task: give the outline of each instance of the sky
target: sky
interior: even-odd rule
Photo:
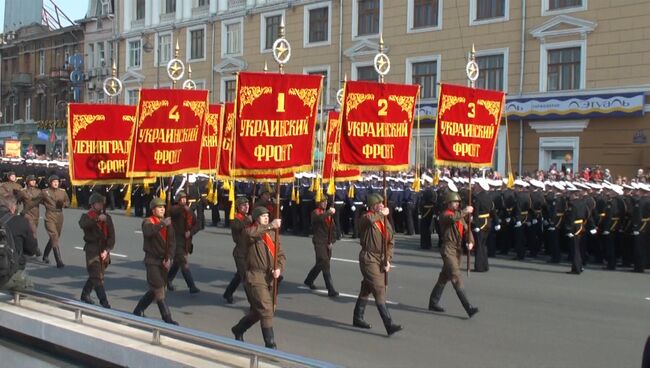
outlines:
[[[87,11],[88,4],[88,0],[54,0],[54,2],[59,8],[64,13],[73,21],[84,18]],[[5,0],[0,0],[0,33],[4,27],[4,16]],[[49,9],[54,8],[50,5],[52,0],[43,0],[44,5]]]

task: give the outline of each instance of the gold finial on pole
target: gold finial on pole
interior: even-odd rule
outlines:
[[[115,60],[113,60],[112,67],[112,76],[115,77],[117,76],[117,68]]]
[[[269,71],[268,70],[268,64],[266,60],[265,59],[263,70],[265,72]]]
[[[179,57],[180,49],[179,43],[177,38],[176,42],[175,51],[174,57],[177,58]]]
[[[466,74],[468,79],[468,83],[471,88],[475,88],[475,83],[478,78],[479,74],[479,69],[478,65],[475,60],[476,59],[475,55],[476,53],[474,44],[472,44],[472,48],[469,54],[468,58],[468,62],[466,66]]]
[[[192,73],[191,65],[188,65],[188,79],[191,79]]]
[[[385,51],[383,36],[383,34],[380,34],[380,38],[379,42],[378,51],[374,58],[374,66],[375,70],[379,76],[379,82],[383,84],[385,75],[389,73],[390,67],[390,60],[384,51]]]

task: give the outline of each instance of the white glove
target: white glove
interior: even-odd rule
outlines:
[[[538,220],[537,219],[533,219],[532,222],[533,226],[534,225],[538,223]]]
[[[480,232],[480,228],[476,227],[472,229],[474,230],[472,231],[476,232]]]
[[[516,228],[523,226],[521,225],[523,224],[519,221],[517,221],[514,226]]]
[[[501,229],[501,225],[496,225],[494,228],[495,231],[499,231]]]
[[[604,235],[608,235],[611,233],[608,231],[603,231],[602,234]]]
[[[639,231],[633,231],[633,235],[636,236],[640,234]]]
[[[281,212],[283,209],[283,204],[280,208]]]
[[[353,204],[353,206],[351,206],[351,210],[353,213],[356,209],[356,208]]]
[[[549,226],[548,231],[554,231],[557,229],[554,227],[550,227]]]
[[[589,233],[593,235],[597,234],[597,229],[592,229],[588,232],[591,232]]]
[[[574,234],[573,233],[569,233],[566,235],[570,238],[573,238],[574,236]]]
[[[526,225],[529,227],[533,225],[529,222],[526,222]]]
[[[505,219],[506,223],[510,223],[511,219],[510,217],[509,217]]]
[[[548,226],[549,224],[550,223],[546,220],[544,220],[543,223],[544,226]]]

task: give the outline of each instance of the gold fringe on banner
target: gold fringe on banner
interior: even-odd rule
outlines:
[[[348,198],[353,199],[355,195],[355,189],[354,184],[350,182],[349,185],[350,185],[348,191]]]
[[[421,184],[420,182],[419,175],[416,175],[413,183],[412,188],[414,192],[420,192],[421,188]]]
[[[149,184],[150,183],[145,182],[143,186],[143,190],[145,195],[149,195],[150,193],[150,189],[151,191]]]
[[[127,185],[127,189],[125,194],[124,196],[124,200],[126,203],[125,216],[130,217],[131,215],[131,206],[132,188],[132,184],[128,184],[130,185]]]
[[[296,188],[296,204],[300,204],[300,188]]]
[[[439,171],[436,167],[433,180],[433,185],[436,186],[439,184],[440,178]]]
[[[231,202],[235,202],[235,194],[234,181],[230,186],[229,184],[228,200]]]
[[[295,184],[292,184],[292,188],[291,199],[292,202],[296,202],[297,198],[296,193],[296,189]]]
[[[330,196],[334,196],[336,193],[336,188],[334,178],[331,178],[328,185],[327,194]]]
[[[78,203],[76,194],[76,190],[74,186],[71,186],[71,190],[72,194],[71,203],[70,207],[75,209],[78,208]]]

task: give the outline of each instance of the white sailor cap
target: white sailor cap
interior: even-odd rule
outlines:
[[[490,187],[486,179],[482,178],[475,178],[473,179],[472,180],[473,184],[477,184],[478,185],[484,190],[488,191],[490,188]]]
[[[534,179],[530,179],[529,183],[534,186],[543,190],[545,190],[545,184],[538,180]]]
[[[448,181],[448,188],[453,192],[458,192],[458,188],[457,187],[453,181]]]

